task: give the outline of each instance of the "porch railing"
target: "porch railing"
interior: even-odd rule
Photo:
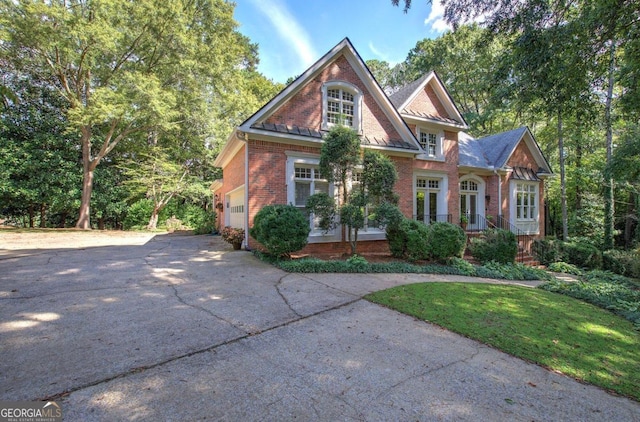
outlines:
[[[497,217],[496,227],[513,232],[516,236],[518,245],[518,249],[517,262],[524,262],[528,256],[531,256],[532,250],[532,246],[534,242],[534,237],[526,233],[513,224],[502,216],[501,215]]]
[[[426,224],[430,224],[436,222],[447,222],[452,223],[452,214],[428,214],[426,215],[413,215],[414,220],[422,222]]]
[[[467,220],[466,227],[463,222],[461,224],[467,232],[480,232],[490,228],[494,228],[496,227],[494,223],[483,215],[479,214],[464,214]]]

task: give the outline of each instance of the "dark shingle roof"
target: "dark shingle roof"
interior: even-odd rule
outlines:
[[[325,131],[319,131],[315,129],[302,127],[294,125],[277,124],[267,123],[256,123],[251,126],[251,128],[275,132],[309,137],[318,139],[322,139]],[[415,145],[401,140],[391,139],[384,139],[375,137],[361,136],[361,144],[368,145],[386,147],[416,151],[420,149]]]
[[[487,168],[491,166],[485,155],[481,144],[476,140],[465,134],[460,133],[459,138],[459,165],[464,166],[482,168]]]
[[[426,78],[431,74],[427,72],[427,74],[416,80],[404,86],[394,93],[388,97],[389,99],[396,109],[398,109],[415,91],[419,85],[423,83]]]
[[[490,165],[492,165],[496,168],[500,168],[506,165],[507,160],[517,144],[522,138],[527,131],[527,127],[521,127],[513,130],[477,139],[477,141],[481,146]]]

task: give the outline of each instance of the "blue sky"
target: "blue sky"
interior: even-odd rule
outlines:
[[[239,31],[259,45],[260,64],[258,70],[267,77],[277,82],[284,82],[291,76],[299,75],[345,37],[349,38],[364,60],[374,59],[385,60],[393,65],[404,60],[409,50],[415,46],[416,42],[425,38],[435,38],[447,29],[441,18],[442,13],[438,0],[433,7],[424,0],[413,0],[411,8],[406,15],[400,7],[393,7],[390,0],[236,0],[235,19],[240,24]]]

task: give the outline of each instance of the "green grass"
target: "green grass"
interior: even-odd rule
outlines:
[[[424,283],[397,287],[368,295],[368,300],[432,323],[499,349],[514,356],[536,363],[579,380],[593,384],[640,401],[640,333],[635,330],[632,323],[605,310],[569,297],[537,289],[515,286],[457,283]]]

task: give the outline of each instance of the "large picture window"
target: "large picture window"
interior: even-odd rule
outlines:
[[[538,218],[537,202],[537,184],[517,183],[516,186],[516,220],[534,220]]]

